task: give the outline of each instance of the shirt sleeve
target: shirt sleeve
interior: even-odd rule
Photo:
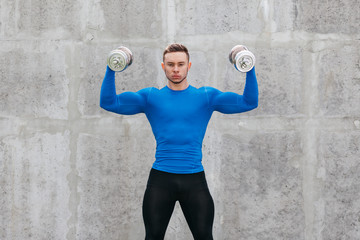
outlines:
[[[246,73],[246,82],[243,94],[243,96],[233,92],[223,92],[217,89],[207,87],[207,92],[209,99],[209,104],[213,111],[217,111],[222,113],[229,114],[239,113],[249,111],[256,108],[258,105],[258,88],[257,79],[255,73],[255,68]]]
[[[131,115],[139,113],[144,113],[146,105],[147,99],[148,93],[149,95],[150,88],[146,88],[141,90],[137,92],[124,92],[120,94],[116,94],[115,77],[115,73],[108,66],[106,72],[101,88],[100,97],[100,107],[108,111],[120,114],[127,115]]]

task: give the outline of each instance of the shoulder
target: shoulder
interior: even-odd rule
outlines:
[[[142,89],[138,91],[137,92],[137,93],[144,96],[148,96],[151,92],[158,91],[160,90],[158,89],[153,87],[150,87]]]
[[[203,92],[209,96],[211,97],[212,96],[219,95],[217,94],[221,93],[221,91],[213,87],[208,86],[204,86],[204,87],[199,88],[199,91]]]
[[[151,91],[153,87],[146,87],[148,88],[144,88],[138,91],[137,92],[141,94],[147,93]]]

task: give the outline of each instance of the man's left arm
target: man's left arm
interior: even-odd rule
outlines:
[[[253,69],[246,73],[246,82],[244,90],[243,95],[238,94],[233,92],[222,92],[218,90],[214,91],[210,98],[210,104],[214,111],[218,111],[222,113],[229,114],[245,112],[254,109],[258,106],[258,88],[257,79],[255,73],[255,67]]]

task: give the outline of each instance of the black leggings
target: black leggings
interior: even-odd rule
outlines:
[[[212,230],[214,215],[214,203],[208,188],[204,172],[189,174],[173,174],[152,169],[149,178],[143,201],[143,217],[145,226],[146,234],[145,240],[163,240],[165,235],[166,229],[170,220],[176,201],[179,201],[181,207],[187,222],[195,240],[213,240],[212,234]]]

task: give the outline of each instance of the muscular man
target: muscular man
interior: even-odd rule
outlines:
[[[229,114],[239,113],[251,110],[258,106],[258,87],[254,68],[246,74],[246,82],[243,95],[231,92],[223,92],[211,87],[196,88],[190,85],[187,79],[187,75],[191,65],[187,48],[181,44],[171,44],[164,50],[162,66],[168,81],[166,86],[160,89],[152,87],[143,89],[137,92],[124,92],[117,95],[115,87],[115,72],[108,67],[101,87],[100,106],[105,109],[112,112],[125,115],[144,113],[150,123],[157,144],[156,149],[155,161],[151,169],[143,201],[143,217],[146,233],[145,240],[159,240],[163,239],[176,202],[179,201],[182,210],[195,240],[213,240],[212,231],[214,215],[214,203],[208,188],[202,163],[202,144],[207,126],[213,111]]]

